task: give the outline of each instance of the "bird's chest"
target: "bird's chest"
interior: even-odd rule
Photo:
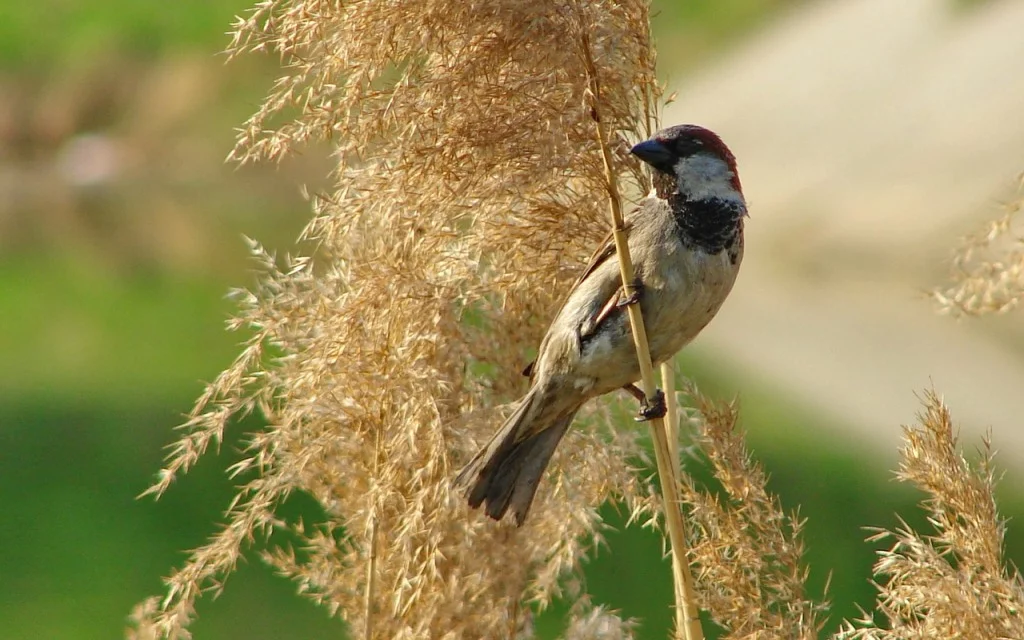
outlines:
[[[713,253],[678,242],[666,243],[671,249],[664,259],[649,263],[647,272],[640,275],[644,288],[641,305],[651,349],[652,357],[655,361],[662,361],[670,357],[688,343],[711,321],[722,305],[734,283],[741,258],[742,246],[736,247],[737,251],[723,250]]]

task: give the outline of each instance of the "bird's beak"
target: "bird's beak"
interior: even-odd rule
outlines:
[[[671,151],[660,142],[654,139],[649,139],[638,144],[632,147],[631,153],[653,167],[658,168],[662,168],[672,165],[673,155]]]

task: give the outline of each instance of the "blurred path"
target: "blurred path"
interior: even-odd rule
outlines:
[[[914,392],[933,383],[951,407],[969,451],[990,426],[1004,466],[1024,466],[1024,309],[1003,319],[955,321],[938,315],[920,292],[944,281],[946,264],[958,238],[999,213],[996,203],[1009,197],[1012,183],[1024,164],[1024,1],[993,0],[968,9],[933,0],[847,0],[813,3],[785,17],[679,87],[679,98],[666,113],[665,122],[698,122],[718,131],[735,151],[751,209],[745,265],[733,295],[695,347],[759,378],[850,429],[858,439],[877,443],[892,460],[902,424],[911,423],[919,405]]]

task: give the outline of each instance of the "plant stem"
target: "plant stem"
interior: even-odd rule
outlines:
[[[681,462],[679,452],[679,414],[677,400],[675,392],[676,386],[676,377],[674,361],[667,361],[661,364],[661,375],[663,387],[666,391],[666,414],[665,418],[667,438],[672,454],[672,466],[677,473],[681,473]]]
[[[656,419],[649,422],[652,438],[655,444],[655,452],[662,493],[663,505],[673,558],[673,573],[676,597],[676,624],[675,637],[687,640],[703,640],[694,587],[687,560],[688,554],[679,491],[678,474],[664,419]],[[588,77],[595,131],[602,155],[607,185],[609,209],[614,240],[620,268],[624,297],[630,297],[635,291],[634,269],[629,251],[621,209],[621,201],[611,154],[600,110],[600,88],[589,40],[579,5],[574,3],[579,21],[582,55]],[[626,308],[639,362],[643,390],[649,404],[653,402],[657,390],[645,327],[639,304],[629,304]],[[666,395],[666,403],[669,396],[674,396],[674,387]]]
[[[377,537],[377,529],[376,504],[371,507],[369,519],[369,560],[367,567],[366,586],[364,608],[364,631],[363,636],[364,640],[371,640],[373,635],[373,601],[376,587]],[[374,482],[378,476],[380,460],[381,432],[378,428],[375,438]],[[376,493],[371,491],[371,500]]]
[[[666,411],[665,420],[665,431],[674,479],[681,473],[681,462],[679,452],[679,415],[675,392],[676,386],[674,362],[668,361],[661,364],[661,373],[662,385],[665,390]],[[693,601],[686,598],[685,591],[686,580],[691,580],[686,563],[676,561],[677,556],[673,553],[673,582],[676,600],[685,604]],[[686,629],[689,623],[683,607],[676,607],[676,629]],[[696,617],[696,611],[692,611],[690,615]],[[684,632],[684,637],[691,637]]]

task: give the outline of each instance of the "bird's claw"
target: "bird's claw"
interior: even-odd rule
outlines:
[[[632,287],[632,293],[627,297],[620,300],[616,303],[616,307],[623,307],[638,303],[642,292],[642,284],[637,280]]]
[[[638,414],[635,419],[638,422],[645,422],[650,420],[663,418],[667,412],[667,406],[664,392],[657,388],[651,402],[644,400]]]

